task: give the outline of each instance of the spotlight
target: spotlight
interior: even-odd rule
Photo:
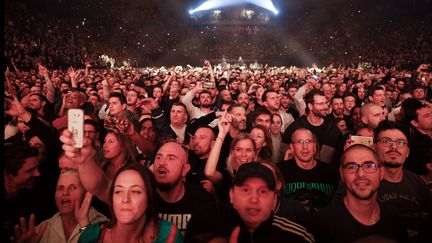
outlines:
[[[224,7],[248,3],[264,8],[271,11],[276,15],[280,12],[276,9],[271,0],[208,0],[196,8],[192,10],[189,10],[189,14],[191,14],[191,15],[195,12],[209,10]]]

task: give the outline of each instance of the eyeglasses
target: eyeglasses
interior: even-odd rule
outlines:
[[[360,167],[362,168],[364,172],[369,173],[373,173],[377,171],[377,170],[380,166],[374,162],[372,161],[366,161],[362,164],[358,164],[354,162],[349,162],[342,165],[342,167],[347,173],[352,174],[357,173],[357,172]]]
[[[389,147],[393,145],[394,143],[397,147],[401,148],[408,144],[408,142],[406,140],[402,139],[393,140],[389,138],[385,137],[384,138],[378,139],[375,141],[382,143],[384,146]]]
[[[314,143],[314,140],[312,139],[299,139],[297,140],[293,140],[292,143],[295,144],[299,144],[303,145],[306,144],[308,145]]]

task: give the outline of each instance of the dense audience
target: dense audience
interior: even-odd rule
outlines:
[[[3,242],[209,242],[213,240],[230,242],[428,242],[432,236],[432,83],[430,27],[417,19],[400,19],[397,24],[371,25],[368,31],[354,36],[356,26],[347,29],[349,13],[340,13],[336,19],[343,24],[327,23],[318,32],[307,19],[295,20],[286,28],[274,27],[245,32],[246,37],[260,36],[242,44],[244,36],[229,38],[229,33],[239,31],[229,27],[219,33],[216,29],[161,20],[158,7],[146,8],[145,17],[160,33],[140,43],[140,52],[122,47],[136,45],[137,38],[150,33],[150,27],[138,30],[123,26],[126,32],[110,37],[119,24],[95,26],[90,23],[74,24],[67,16],[52,19],[42,11],[34,12],[26,5],[8,2],[5,23],[5,108],[4,123],[5,163],[4,184],[5,216]],[[285,57],[312,56],[326,65],[291,66],[247,65],[224,60],[217,64],[208,60],[241,56],[247,59],[265,60],[280,54]],[[78,148],[72,132],[68,130],[68,112],[71,108],[84,110],[83,146]],[[155,61],[174,49],[201,65],[157,66]],[[100,60],[102,54],[116,58],[114,67]],[[297,36],[295,40],[284,37],[291,31]],[[315,55],[302,53],[306,45]],[[331,34],[336,44],[323,40]],[[126,7],[109,11],[125,13]],[[132,23],[137,12],[131,12],[129,18]],[[228,40],[224,42],[215,40],[214,35]],[[383,38],[369,38],[378,32]],[[138,34],[128,38],[122,38],[133,32]],[[118,65],[116,60],[128,60]],[[189,37],[188,45],[181,45]]]
[[[377,65],[394,65],[412,68],[431,59],[432,42],[429,37],[432,33],[430,26],[431,18],[427,11],[429,5],[421,3],[415,3],[404,5],[398,2],[394,4],[406,9],[407,13],[399,14],[390,12],[385,2],[376,6],[374,12],[360,4],[353,4],[345,11],[339,11],[341,5],[330,5],[323,9],[318,8],[302,9],[303,13],[289,12],[276,17],[268,23],[258,24],[247,24],[211,23],[199,24],[202,19],[194,21],[178,14],[165,13],[163,8],[153,3],[142,6],[131,6],[118,3],[114,9],[106,5],[98,6],[103,14],[89,12],[81,3],[53,3],[57,10],[48,10],[50,6],[38,6],[38,11],[34,11],[35,6],[23,0],[24,4],[5,3],[5,55],[7,62],[12,57],[27,67],[34,67],[35,63],[27,63],[35,58],[50,67],[61,67],[65,68],[69,65],[79,65],[82,59],[86,59],[105,67],[106,63],[100,60],[100,55],[108,55],[116,60],[116,67],[122,66],[126,63],[133,66],[192,64],[198,64],[197,60],[207,59],[214,60],[224,57],[230,60],[236,60],[240,57],[249,62],[256,61],[284,65],[288,63],[309,67],[313,62],[320,65],[360,63],[367,62]],[[75,10],[76,16],[58,9],[71,8]],[[327,13],[332,15],[331,21],[322,17]]]

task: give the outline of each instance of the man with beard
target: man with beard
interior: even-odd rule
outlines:
[[[190,169],[185,180],[189,183],[201,186],[205,189],[210,193],[214,193],[213,182],[219,178],[219,181],[222,177],[221,171],[216,173],[220,175],[213,176],[216,178],[211,178],[211,180],[205,176],[204,171],[205,165],[211,149],[215,141],[216,137],[212,128],[208,126],[201,126],[196,130],[195,134],[191,137],[190,144],[193,153],[189,155],[189,159]],[[220,171],[225,168],[218,168]]]
[[[183,234],[185,232],[187,224],[191,217],[192,212],[193,212],[200,207],[205,205],[213,200],[209,194],[203,189],[195,185],[183,182],[190,168],[188,161],[187,151],[180,145],[172,142],[165,144],[157,151],[153,166],[153,172],[155,176],[157,184],[157,192],[155,205],[160,219],[169,221],[176,225]]]
[[[250,101],[248,94],[246,92],[243,92],[239,93],[239,94],[237,98],[237,103],[242,105],[246,110],[246,111],[248,115],[251,111],[248,109],[249,105],[249,99]]]
[[[329,117],[330,118],[334,118],[332,119],[339,118],[344,119],[344,112],[343,114],[344,108],[344,103],[342,97],[335,95],[337,96],[332,97],[331,102],[331,108],[332,112],[328,115]]]
[[[329,163],[337,160],[334,155],[342,135],[334,121],[330,119],[326,118],[328,107],[326,98],[323,92],[314,88],[305,96],[306,110],[306,116],[303,116],[295,121],[285,130],[282,142],[284,145],[283,151],[286,151],[290,146],[292,133],[300,127],[308,128],[316,137],[320,148],[319,155],[319,159],[324,162]]]
[[[373,149],[364,145],[357,144],[348,148],[342,156],[339,172],[342,180],[346,188],[346,192],[343,197],[337,198],[329,205],[323,208],[311,222],[310,228],[315,237],[317,242],[377,242],[383,240],[379,242],[406,242],[406,234],[403,223],[398,215],[393,213],[393,210],[384,206],[379,204],[377,198],[378,196],[377,191],[384,176],[384,171],[379,158]],[[367,241],[367,239],[375,239],[375,241]]]
[[[230,128],[228,133],[224,140],[221,150],[219,160],[218,168],[220,167],[225,168],[225,163],[228,156],[230,152],[230,145],[233,138],[242,132],[246,131],[246,109],[240,104],[233,104],[235,105],[231,105],[227,110],[227,114],[228,112],[231,116],[232,120]]]
[[[41,116],[44,119],[50,122],[52,122],[53,121],[55,117],[53,113],[53,104],[49,102],[45,96],[39,93],[34,93],[29,96],[27,107],[32,109],[36,111],[40,117]]]
[[[198,83],[194,88],[187,92],[185,96],[182,99],[183,104],[187,105],[186,106],[191,119],[196,119],[208,114],[213,111],[211,109],[212,102],[212,98],[210,92],[202,88],[202,83]],[[198,103],[199,107],[194,106],[192,102],[193,98],[198,94]]]
[[[30,214],[35,214],[38,223],[51,216],[56,210],[52,199],[54,195],[51,190],[48,190],[48,186],[43,184],[41,180],[35,181],[41,175],[38,168],[40,163],[37,158],[39,153],[37,149],[29,147],[28,144],[10,143],[5,145],[4,166],[4,209],[5,207],[4,228],[5,231],[2,237],[2,242],[9,242],[9,237],[14,235],[14,225],[20,223],[20,217],[29,218]]]
[[[313,212],[321,208],[331,202],[339,180],[337,168],[315,159],[314,157],[317,151],[316,140],[314,136],[310,130],[303,128],[298,128],[292,135],[290,148],[294,155],[294,160],[286,160],[277,164],[284,178],[285,183],[283,186],[283,194],[286,198],[303,202],[306,209]]]
[[[270,129],[272,114],[270,110],[265,107],[259,107],[247,116],[247,130],[250,131],[252,127],[255,127],[256,125],[260,125],[268,129]]]
[[[280,99],[281,99],[280,95],[274,90],[266,90],[262,96],[262,101],[264,102],[264,106],[273,114],[278,114],[281,116],[282,120],[282,125],[281,132],[284,132],[285,130],[294,120],[293,116],[285,111],[281,111],[280,109],[281,105]]]
[[[399,210],[399,214],[405,222],[409,238],[414,242],[419,241],[419,236],[423,237],[422,233],[429,234],[428,238],[430,239],[431,221],[427,222],[425,218],[430,216],[432,212],[432,194],[428,189],[426,185],[418,175],[404,168],[403,165],[409,154],[410,150],[408,146],[408,134],[405,127],[397,123],[389,121],[382,121],[375,131],[376,151],[383,163],[384,167],[384,179],[379,188],[378,192],[379,194],[378,199],[381,204],[395,207]],[[427,227],[430,230],[426,231]]]

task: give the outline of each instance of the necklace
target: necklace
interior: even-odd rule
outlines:
[[[354,212],[352,208],[348,206],[348,204],[346,196],[343,200],[344,204],[348,211],[351,215],[353,217],[359,222],[365,225],[373,226],[374,225],[379,221],[380,217],[380,209],[378,205],[375,205],[370,217],[368,217],[365,215],[361,213],[355,211]],[[372,221],[370,220],[373,216],[374,218]]]

